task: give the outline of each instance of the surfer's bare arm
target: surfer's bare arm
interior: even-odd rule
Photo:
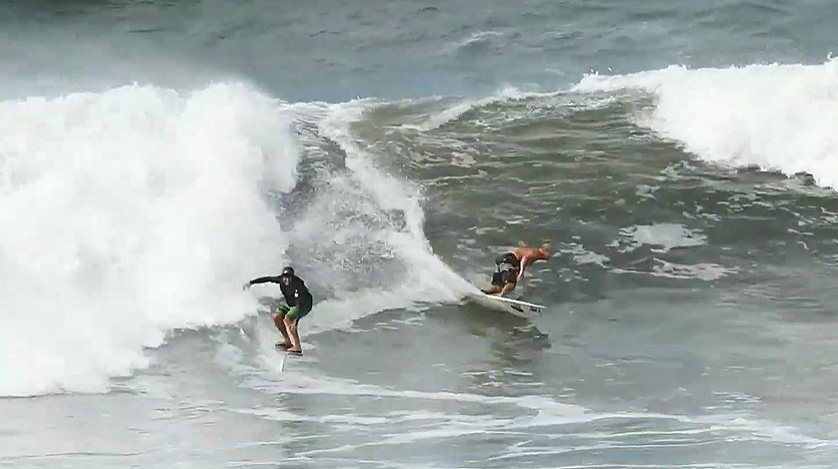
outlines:
[[[529,261],[529,256],[525,256],[521,259],[520,264],[520,269],[516,281],[519,282],[523,279],[524,273],[524,272]]]
[[[266,277],[261,277],[251,280],[244,285],[245,289],[250,287],[250,286],[255,284],[270,283],[275,283],[279,284],[282,278],[278,276],[264,276]]]

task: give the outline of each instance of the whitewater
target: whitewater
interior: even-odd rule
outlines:
[[[767,171],[775,171],[791,176],[801,173],[811,174],[820,186],[835,187],[838,183],[838,134],[832,131],[832,123],[838,119],[838,59],[830,59],[821,64],[762,64],[737,67],[691,69],[684,66],[671,66],[664,69],[617,76],[588,75],[570,89],[581,93],[641,91],[653,95],[653,104],[644,106],[635,116],[635,123],[653,130],[662,137],[678,142],[689,152],[705,161],[729,167],[754,167]]]
[[[27,396],[58,392],[105,392],[112,377],[125,376],[150,364],[147,349],[162,346],[173,331],[234,323],[257,312],[257,296],[242,293],[241,285],[251,278],[275,273],[291,260],[286,252],[292,239],[311,240],[334,209],[319,206],[317,216],[302,220],[293,234],[284,229],[266,194],[287,194],[295,188],[303,145],[292,125],[295,108],[240,84],[217,84],[186,94],[150,86],[126,86],[99,93],[75,93],[55,98],[34,98],[0,103],[0,156],[2,160],[0,195],[0,309],[2,316],[0,367],[0,396]],[[370,234],[414,259],[412,265],[419,273],[430,264],[445,273],[446,267],[432,256],[422,232],[422,210],[408,194],[393,197],[394,191],[403,191],[398,181],[382,178],[358,156],[347,163],[374,198],[367,210],[400,208],[400,204],[413,211],[404,229]],[[359,317],[389,307],[408,307],[412,301],[440,299],[439,284],[422,285],[421,275],[407,280],[413,293],[406,302],[401,291],[363,292],[352,300]],[[356,319],[339,297],[320,306],[312,327],[336,327]],[[323,126],[338,139],[347,112],[337,112]],[[313,113],[323,120],[332,114],[324,104]],[[337,243],[308,247],[328,251]],[[254,288],[258,293],[277,296],[266,288]],[[456,298],[449,288],[440,298]],[[333,239],[341,230],[325,232]]]

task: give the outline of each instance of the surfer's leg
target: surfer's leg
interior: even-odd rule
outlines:
[[[500,292],[500,296],[504,296],[510,292],[516,287],[516,283],[514,282],[510,282],[506,284],[503,287]]]
[[[275,313],[273,317],[275,325],[284,337],[284,342],[278,343],[275,346],[286,349],[290,348],[293,344],[289,336],[289,334],[283,319],[286,315],[289,310],[288,306],[283,305],[277,313]]]
[[[517,272],[513,270],[509,270],[502,272],[501,278],[502,286],[500,290],[500,296],[504,296],[510,292],[515,289],[517,282]]]
[[[480,290],[484,293],[491,295],[501,292],[501,288],[497,286],[493,285],[489,287]]]
[[[491,286],[480,290],[484,293],[490,295],[496,294],[502,291],[502,288],[504,284],[503,279],[503,272],[495,272],[492,277]]]
[[[291,308],[285,316],[284,321],[293,342],[293,346],[287,350],[289,352],[302,353],[301,344],[298,332],[298,324],[300,319],[308,314],[312,307],[312,305],[307,302],[302,302],[298,305]]]
[[[288,331],[291,340],[292,346],[286,350],[289,352],[302,353],[297,327],[297,320],[289,313],[283,318],[284,324]],[[293,312],[296,308],[296,307],[291,309]]]

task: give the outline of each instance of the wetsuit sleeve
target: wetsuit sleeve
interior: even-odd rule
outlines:
[[[254,284],[271,283],[275,283],[279,284],[281,280],[281,277],[277,276],[264,276],[266,277],[261,277],[254,279],[249,282],[249,284],[254,285]]]

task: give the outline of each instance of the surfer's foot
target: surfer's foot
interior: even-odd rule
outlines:
[[[289,353],[298,355],[302,355],[302,351],[303,350],[299,349],[290,348],[286,350],[288,354]]]
[[[282,342],[278,342],[277,344],[276,342],[276,347],[286,351],[293,346],[291,345],[293,344]]]

